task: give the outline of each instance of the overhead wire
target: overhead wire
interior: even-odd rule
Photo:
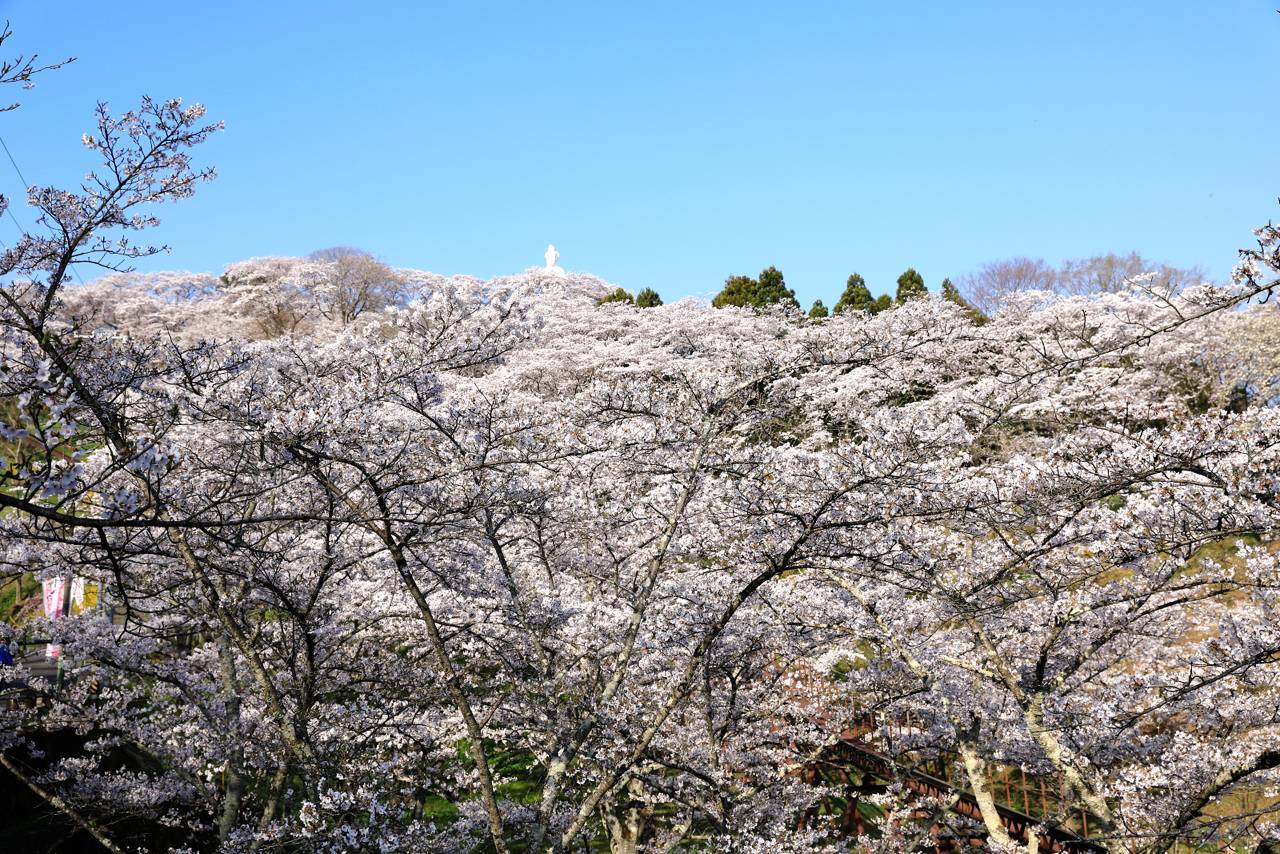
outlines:
[[[24,190],[30,190],[31,185],[26,179],[2,136],[0,136],[0,148],[2,148],[15,172],[22,183]],[[12,204],[6,206],[6,211],[14,224],[24,236],[28,233],[18,220],[14,214]],[[70,270],[78,282],[83,285],[83,280],[75,266],[70,266]]]

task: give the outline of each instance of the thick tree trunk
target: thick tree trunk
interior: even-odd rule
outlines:
[[[1013,841],[1001,821],[995,800],[990,788],[987,773],[986,761],[980,756],[972,742],[966,740],[960,743],[959,748],[969,782],[970,789],[977,804],[989,838],[1004,846],[1012,845]]]
[[[226,636],[222,634],[218,639],[219,671],[223,693],[228,742],[228,752],[223,804],[218,823],[219,841],[224,843],[231,832],[238,825],[244,788],[241,772],[243,765],[243,750],[240,731],[240,715],[241,701],[236,680],[234,653]]]

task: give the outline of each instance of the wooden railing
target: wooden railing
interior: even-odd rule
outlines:
[[[895,720],[869,715],[842,732],[839,737],[805,773],[811,783],[834,773],[845,784],[853,782],[848,774],[840,774],[841,768],[855,769],[861,776],[886,784],[897,781],[915,795],[950,804],[949,811],[980,823],[984,820],[976,798],[968,788],[968,779],[958,755],[947,750],[918,744],[920,729],[911,718]],[[1013,840],[1026,843],[1036,831],[1041,851],[1069,854],[1101,854],[1105,847],[1089,837],[1098,835],[1098,820],[1064,794],[1057,781],[1005,766],[989,766],[992,770],[988,784],[993,793],[1000,822]],[[858,811],[857,797],[848,800],[840,824],[845,831],[861,832],[865,825]],[[939,849],[978,843],[981,839],[939,840]]]

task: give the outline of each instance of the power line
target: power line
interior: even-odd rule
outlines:
[[[20,232],[25,235],[25,231],[13,213],[12,209],[12,205],[6,206],[6,212]]]
[[[2,147],[15,171],[23,184],[24,188],[29,188],[31,185],[27,182],[10,151],[4,141],[2,136],[0,136],[0,147]]]
[[[1,135],[0,137],[0,147],[2,147],[9,161],[22,183],[24,190],[28,190],[30,186],[17,164]],[[13,212],[12,203],[6,207],[6,211],[11,219],[22,234],[26,234],[25,230],[17,219]]]
[[[4,151],[9,161],[20,180],[25,190],[29,190],[32,185],[27,181],[2,136],[0,136],[0,146]],[[11,219],[18,228],[21,233],[25,236],[27,233],[14,214],[12,204],[6,206],[6,211]],[[69,268],[76,280],[83,286],[84,283],[77,270],[73,265]]]

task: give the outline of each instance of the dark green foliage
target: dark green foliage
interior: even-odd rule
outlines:
[[[775,304],[780,304],[794,308],[799,308],[794,292],[786,286],[782,273],[773,265],[762,271],[758,279],[754,279],[744,276],[730,276],[726,281],[723,289],[712,301],[713,307],[720,308],[729,306],[762,308]]]
[[[634,304],[634,299],[632,295],[623,288],[619,287],[613,292],[600,300],[598,304],[602,305],[606,303],[619,302],[624,302],[628,304]]]
[[[962,307],[973,323],[980,326],[988,322],[989,318],[966,299],[961,294],[949,278],[944,278],[941,287],[941,292],[943,299]]]
[[[879,309],[862,276],[857,273],[852,273],[848,278],[846,286],[834,308],[834,313],[838,314],[847,312],[864,311],[873,313]]]
[[[871,310],[872,313],[889,310],[893,306],[893,302],[888,294],[883,294],[877,298]]]
[[[928,291],[921,275],[912,268],[908,268],[897,280],[896,301],[900,304],[910,299],[927,295]]]
[[[663,305],[663,301],[657,292],[650,287],[646,287],[637,293],[635,300],[635,305],[640,308],[651,308]]]
[[[786,286],[783,275],[777,268],[772,265],[762,271],[758,279],[757,298],[757,307],[778,303],[789,304],[795,308],[799,308],[794,292]]]
[[[809,318],[824,318],[828,317],[830,313],[824,304],[821,299],[816,299],[808,313]]]
[[[757,287],[757,282],[749,277],[736,275],[728,277],[720,293],[713,298],[712,303],[713,307],[720,308],[728,306],[744,307],[753,305]]]

